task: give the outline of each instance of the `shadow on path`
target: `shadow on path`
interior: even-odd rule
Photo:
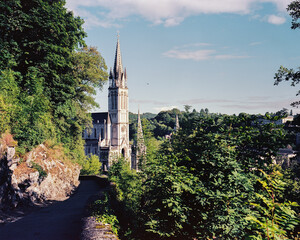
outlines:
[[[81,225],[81,218],[83,217],[88,199],[92,196],[98,194],[101,190],[101,188],[97,182],[93,180],[82,180],[75,194],[65,201],[55,203],[46,207],[37,210],[25,216],[18,221],[0,226],[0,239],[3,240],[67,240],[75,240],[80,239]]]

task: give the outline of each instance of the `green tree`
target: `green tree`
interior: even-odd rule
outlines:
[[[272,159],[276,156],[278,149],[286,144],[285,132],[282,127],[271,124],[264,125],[257,123],[256,119],[264,116],[255,116],[243,113],[236,116],[213,114],[209,113],[202,116],[194,112],[184,113],[180,130],[172,135],[171,139],[166,141],[161,145],[161,149],[147,156],[147,163],[144,171],[137,174],[135,178],[131,177],[132,172],[128,170],[124,171],[122,162],[112,167],[111,179],[117,176],[115,182],[118,195],[126,209],[131,209],[132,205],[135,209],[130,211],[131,223],[126,225],[126,229],[130,228],[130,234],[125,238],[144,239],[210,239],[214,238],[227,239],[244,239],[253,235],[258,231],[263,231],[245,217],[251,216],[251,210],[255,210],[252,202],[265,207],[264,203],[258,199],[258,195],[265,191],[256,181],[260,177],[256,170],[264,169],[267,175],[272,173]],[[283,198],[276,202],[282,204],[282,208],[279,209],[278,216],[284,216],[285,210],[289,210],[289,199]],[[279,227],[288,231],[289,221]],[[272,121],[279,116],[265,116]],[[297,190],[296,186],[292,195],[295,196]],[[259,217],[257,212],[253,212],[253,216]],[[293,224],[289,229],[293,230]]]
[[[119,158],[118,160],[114,162],[109,171],[109,180],[114,183],[115,187],[114,198],[118,201],[115,207],[115,211],[119,221],[121,227],[120,232],[120,236],[128,239],[128,236],[131,234],[132,230],[140,232],[139,227],[141,226],[140,215],[140,205],[143,189],[142,182],[142,174],[130,169],[129,163],[123,158]]]
[[[291,86],[293,86],[297,85],[300,81],[300,68],[299,66],[298,70],[291,69],[281,66],[278,71],[275,75],[275,78],[274,76],[275,81],[274,85],[278,85],[280,82],[285,81],[291,81]],[[300,28],[300,22],[299,24],[300,14],[300,0],[296,0],[291,2],[288,6],[287,10],[292,18],[292,24],[291,28],[294,29]],[[295,102],[291,103],[292,106],[297,106],[300,104],[300,100]],[[297,97],[300,93],[300,89],[297,93]]]
[[[21,145],[28,149],[50,138],[63,143],[66,150],[72,157],[84,159],[83,144],[81,136],[83,129],[91,125],[91,118],[87,111],[97,105],[93,97],[96,87],[101,89],[107,78],[106,67],[104,60],[96,49],[85,47],[84,38],[87,34],[82,29],[83,20],[75,16],[64,7],[66,1],[60,0],[47,1],[43,0],[35,0],[29,1],[18,0],[14,1],[0,1],[0,70],[1,86],[0,101],[4,103],[0,108],[0,117],[3,121],[0,127],[0,131],[11,128],[12,133]]]
[[[74,68],[73,75],[76,80],[77,84],[76,92],[76,96],[75,98],[79,101],[83,108],[89,108],[86,110],[91,110],[91,107],[99,107],[98,103],[95,100],[93,96],[96,94],[96,89],[102,89],[104,84],[107,80],[108,76],[107,69],[104,59],[95,47],[84,47],[73,53],[73,60]]]
[[[275,170],[272,173],[268,174],[261,170],[262,176],[256,179],[259,185],[260,191],[255,192],[255,198],[254,202],[251,202],[252,210],[249,214],[246,219],[250,222],[252,235],[251,233],[247,239],[255,239],[259,240],[266,239],[289,239],[289,233],[292,231],[299,221],[295,211],[291,208],[297,206],[296,202],[284,201],[280,200],[283,191],[286,184],[283,180],[282,175],[279,171]]]
[[[6,69],[6,70],[1,71],[0,76],[0,133],[4,133],[7,130],[11,130],[11,123],[12,119],[14,119],[18,111],[18,97],[20,93],[20,89],[18,87],[16,80],[16,73],[14,72],[10,69]]]
[[[243,172],[236,160],[237,153],[235,152],[235,148],[230,146],[226,139],[226,135],[210,133],[206,133],[200,127],[191,134],[186,134],[181,132],[177,135],[173,136],[171,143],[166,142],[161,152],[162,156],[155,159],[146,171],[149,178],[145,183],[145,202],[142,208],[147,222],[147,231],[151,231],[163,239],[167,238],[174,239],[191,239],[196,238],[203,239],[217,237],[224,239],[232,239],[243,235],[243,231],[246,225],[244,218],[248,211],[248,207],[244,204],[253,188],[250,180]]]
[[[82,167],[80,175],[96,175],[100,174],[102,164],[101,163],[98,156],[93,154],[85,160]]]

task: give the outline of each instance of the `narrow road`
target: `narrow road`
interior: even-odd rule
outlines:
[[[91,196],[95,195],[101,191],[101,188],[97,182],[93,180],[82,180],[75,194],[68,199],[62,202],[58,202],[43,208],[37,210],[29,214],[18,221],[0,226],[0,240],[72,240],[80,239],[81,225],[81,219],[84,213],[86,203]]]

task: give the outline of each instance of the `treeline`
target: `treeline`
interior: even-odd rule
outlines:
[[[106,66],[104,60],[95,48],[87,47],[84,40],[86,34],[82,28],[83,20],[75,16],[64,7],[65,1],[57,0],[53,1],[39,0],[23,1],[0,1],[0,133],[10,131],[18,142],[18,153],[25,153],[33,147],[47,140],[57,144],[63,144],[65,150],[70,157],[79,161],[84,159],[83,141],[81,136],[83,129],[91,125],[91,118],[88,112],[92,107],[97,106],[93,96],[96,88],[101,88],[107,79]]]
[[[176,115],[177,115],[180,123],[185,119],[184,111],[181,111],[176,108],[171,109],[173,110],[162,111],[157,114],[149,113],[145,113],[141,114],[141,119],[144,127],[144,131],[150,131],[157,140],[163,140],[167,134],[168,136],[174,131]],[[130,131],[130,139],[133,140],[136,138],[137,120],[137,114],[129,113]],[[207,107],[205,110],[201,109],[199,113],[193,108],[193,114],[200,116],[205,116],[209,114]],[[187,112],[192,107],[190,106],[185,106]]]
[[[181,111],[176,108],[166,111],[162,111],[157,114],[149,113],[144,113],[140,115],[143,124],[144,131],[149,132],[158,140],[163,140],[168,134],[169,136],[173,131],[174,133],[175,121],[177,115],[179,120],[179,125],[185,128],[193,119],[202,118],[210,118],[214,122],[222,121],[226,114],[216,113],[210,113],[208,108],[197,110],[188,105],[185,105],[185,110]],[[285,108],[275,113],[271,113],[267,112],[265,115],[259,114],[251,114],[241,113],[240,116],[247,116],[248,124],[258,119],[272,119],[276,121],[284,117],[288,116],[288,110]],[[129,112],[129,120],[130,125],[129,127],[130,137],[131,141],[136,139],[137,125],[137,114]],[[296,117],[295,125],[299,123],[299,117]]]
[[[120,224],[119,232],[121,239],[296,239],[299,234],[299,208],[297,204],[300,200],[299,191],[299,165],[294,160],[291,168],[284,170],[274,163],[279,148],[284,147],[291,141],[283,126],[275,125],[272,121],[278,120],[278,115],[266,114],[265,118],[269,119],[271,123],[267,124],[260,124],[257,120],[258,116],[245,114],[233,115],[210,114],[207,112],[203,115],[187,109],[181,115],[181,128],[177,133],[173,133],[172,138],[163,142],[159,148],[151,148],[141,172],[131,171],[125,161],[121,159],[110,168],[110,180],[116,183],[115,193],[118,203],[114,208]]]

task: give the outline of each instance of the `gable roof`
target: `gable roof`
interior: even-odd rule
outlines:
[[[109,114],[108,112],[99,112],[97,113],[92,113],[91,115],[93,120],[93,124],[104,124],[104,120],[106,120],[106,123],[110,123],[110,119]]]

